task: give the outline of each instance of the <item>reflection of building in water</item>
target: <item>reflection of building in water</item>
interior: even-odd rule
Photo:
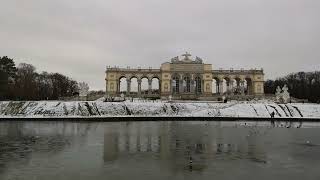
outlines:
[[[194,170],[200,170],[207,167],[209,156],[214,150],[212,149],[214,141],[212,141],[208,138],[204,136],[204,130],[205,126],[191,125],[185,125],[181,127],[173,122],[165,122],[164,124],[157,126],[159,125],[145,127],[141,127],[136,123],[122,126],[119,128],[109,127],[105,129],[104,142],[104,161],[108,162],[127,157],[126,154],[137,154],[144,155],[149,159],[148,155],[153,154],[157,154],[161,161],[160,162],[161,166],[170,168],[176,171],[183,170],[190,167],[189,166],[191,162]]]
[[[162,124],[154,122],[149,122],[141,126],[139,123],[134,123],[120,124],[117,128],[108,126],[105,130],[104,141],[104,161],[107,162],[120,160],[131,159],[126,155],[138,155],[144,157],[143,160],[147,161],[155,157],[159,157],[159,165],[163,167],[168,168],[175,171],[179,171],[189,169],[192,164],[192,170],[196,170],[201,171],[205,169],[217,159],[220,157],[246,159],[257,162],[265,162],[266,158],[266,154],[263,142],[258,141],[259,138],[253,134],[248,137],[247,135],[252,133],[250,129],[244,128],[235,129],[231,128],[217,128],[213,126],[207,126],[203,123],[196,124],[192,124],[180,122],[162,122]]]
[[[119,148],[118,146],[118,142],[119,134],[118,136],[117,132],[112,132],[108,133],[105,133],[104,138],[104,160],[107,161],[112,161],[117,159],[118,157]]]
[[[129,124],[123,124],[118,128],[113,126],[109,126],[105,128],[104,141],[104,161],[112,161],[118,159],[121,154],[128,153],[159,152],[159,140],[158,133],[156,128],[140,128],[137,124],[133,124],[127,123]]]

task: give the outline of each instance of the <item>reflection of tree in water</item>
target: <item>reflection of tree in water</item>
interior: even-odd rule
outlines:
[[[289,121],[276,121],[272,120],[271,122],[271,126],[274,127],[290,128],[301,128],[303,125],[303,121],[301,120],[297,121],[293,121],[289,119]]]
[[[70,146],[75,140],[80,139],[80,141],[84,141],[87,135],[91,125],[89,124],[63,123],[65,122],[46,123],[40,122],[9,122],[7,123],[0,123],[0,174],[4,173],[6,168],[9,163],[13,163],[21,165],[26,165],[29,163],[33,153],[43,153],[48,154],[52,156],[59,153]]]

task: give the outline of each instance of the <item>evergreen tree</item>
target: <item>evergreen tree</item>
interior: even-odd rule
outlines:
[[[0,57],[0,67],[2,67],[2,72],[3,70],[6,74],[7,73],[8,78],[14,79],[15,75],[17,71],[17,69],[13,60],[14,59],[9,58],[6,56],[2,57]]]
[[[9,94],[10,85],[13,84],[15,76],[17,69],[16,69],[14,61],[6,56],[2,57],[0,57],[0,100],[3,100],[8,98]]]

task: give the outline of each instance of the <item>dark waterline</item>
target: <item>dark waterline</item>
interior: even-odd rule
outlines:
[[[271,179],[320,179],[320,123],[304,122],[251,122],[201,121],[189,122],[177,121],[145,122],[56,122],[52,121],[40,122],[12,121],[14,122],[0,122],[0,180],[19,179],[37,179],[41,180],[78,179],[160,179]]]

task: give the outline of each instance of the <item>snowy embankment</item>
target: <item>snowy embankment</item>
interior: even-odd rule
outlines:
[[[27,101],[23,102],[11,101],[0,102],[0,118],[15,118],[26,117],[30,118],[69,117],[135,117],[216,117],[234,117],[267,118],[271,117],[270,115],[273,111],[276,118],[301,118],[320,118],[320,105],[314,104],[288,104],[262,103],[239,102],[221,103],[213,103],[193,102],[183,103],[155,102],[118,102],[82,101],[70,102],[58,101]]]

